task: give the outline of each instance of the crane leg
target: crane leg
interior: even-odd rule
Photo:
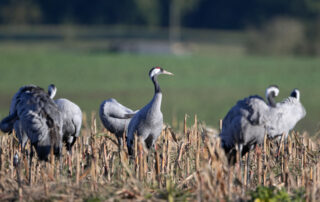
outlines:
[[[59,152],[59,165],[60,163],[59,167],[60,173],[59,171],[60,175],[60,181],[62,178],[63,165],[62,150],[62,146],[60,143]]]
[[[60,175],[60,180],[62,177],[62,170],[63,164],[62,155],[59,156],[59,161],[60,163],[59,167],[60,173],[59,171]]]
[[[133,143],[134,143],[132,139],[128,140],[130,139],[127,139],[127,147],[129,156],[133,156],[134,150],[133,152],[134,147],[133,149],[134,146]]]
[[[247,160],[246,164],[247,162],[247,176],[246,185],[248,186],[250,182],[250,152],[248,152]]]
[[[32,181],[32,177],[31,172],[32,174],[31,170],[32,172],[32,159],[34,154],[33,151],[33,145],[31,145],[30,148],[29,163],[29,185],[31,186]]]
[[[21,183],[20,172],[20,161],[18,153],[15,153],[14,158],[14,163],[13,161],[14,165],[15,169],[16,167],[17,179],[19,188],[21,187]]]
[[[72,175],[72,152],[68,152],[67,156],[68,160],[68,166],[69,168],[68,167],[69,173],[70,178]]]
[[[123,147],[123,140],[122,139],[124,138],[117,136],[118,146],[119,153],[122,149]]]
[[[286,152],[288,148],[288,133],[285,134],[284,145],[284,151]]]
[[[240,143],[238,146],[238,152],[239,166],[240,174],[241,178],[241,182],[243,183],[243,179],[242,164],[242,160],[241,162],[242,156],[243,144]]]
[[[242,160],[242,155],[243,145],[241,144],[239,144],[238,152],[239,162],[240,168],[242,168],[242,163],[241,158]]]

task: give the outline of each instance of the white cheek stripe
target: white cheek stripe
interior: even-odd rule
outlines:
[[[300,91],[298,90],[296,90],[296,98],[299,102],[300,100]]]
[[[268,96],[271,92],[275,92],[275,96],[278,96],[279,92],[279,89],[275,87],[269,87],[271,88],[267,88],[265,96],[268,97]]]
[[[155,75],[159,73],[161,70],[159,69],[155,69],[151,72],[150,76],[151,78]]]

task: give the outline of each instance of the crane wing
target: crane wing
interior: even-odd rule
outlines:
[[[19,118],[18,117],[16,111],[12,114],[11,114],[3,119],[0,123],[0,130],[5,133],[11,133],[13,129],[15,121]]]
[[[122,137],[123,132],[127,130],[128,125],[131,119],[135,114],[138,111],[134,111],[124,106],[115,100],[116,99],[111,98],[102,102],[99,112],[100,118],[103,124],[110,132],[121,135]]]

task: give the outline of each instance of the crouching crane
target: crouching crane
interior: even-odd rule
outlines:
[[[54,101],[58,107],[59,110],[62,116],[63,128],[62,126],[63,138],[63,142],[65,143],[67,151],[71,154],[72,148],[77,138],[79,137],[82,123],[82,112],[79,106],[69,100],[64,98],[60,98],[55,100]],[[54,98],[57,91],[57,89],[54,84],[52,84],[48,86],[48,93],[51,99],[53,99]]]
[[[9,116],[3,119],[0,124],[0,129],[5,132],[12,131],[15,124],[18,124],[20,131],[27,136],[31,144],[31,148],[29,162],[29,182],[31,185],[31,172],[33,152],[34,147],[40,160],[47,160],[52,147],[55,155],[60,157],[60,165],[61,167],[62,133],[62,116],[57,106],[44,90],[42,88],[32,85],[21,87],[15,95],[11,104],[10,112]]]
[[[61,99],[55,99],[54,101],[58,107],[62,117],[62,123],[63,123],[62,127],[63,139],[62,139],[65,144],[66,148],[68,152],[68,157],[69,171],[71,175],[72,173],[72,163],[71,159],[72,157],[72,147],[76,141],[77,138],[79,137],[82,123],[82,112],[79,106],[69,100],[64,98],[59,98]],[[48,93],[51,99],[53,99],[54,98],[57,91],[57,89],[54,84],[52,84],[48,86]]]
[[[118,141],[119,150],[123,145],[123,136],[127,131],[128,125],[131,119],[131,117],[138,111],[134,111],[124,106],[118,102],[113,98],[112,98],[102,102],[100,106],[99,113],[100,118],[105,128],[116,136],[116,137]]]

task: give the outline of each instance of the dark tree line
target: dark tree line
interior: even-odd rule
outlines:
[[[166,27],[170,24],[170,16],[175,13],[170,11],[175,4],[175,12],[178,12],[177,17],[183,27],[204,28],[241,29],[249,25],[259,25],[277,16],[283,16],[296,18],[308,21],[312,21],[318,18],[320,9],[320,0],[0,0],[0,24],[62,24],[66,23],[85,24],[106,24],[110,25],[114,24],[133,25],[159,26]]]

